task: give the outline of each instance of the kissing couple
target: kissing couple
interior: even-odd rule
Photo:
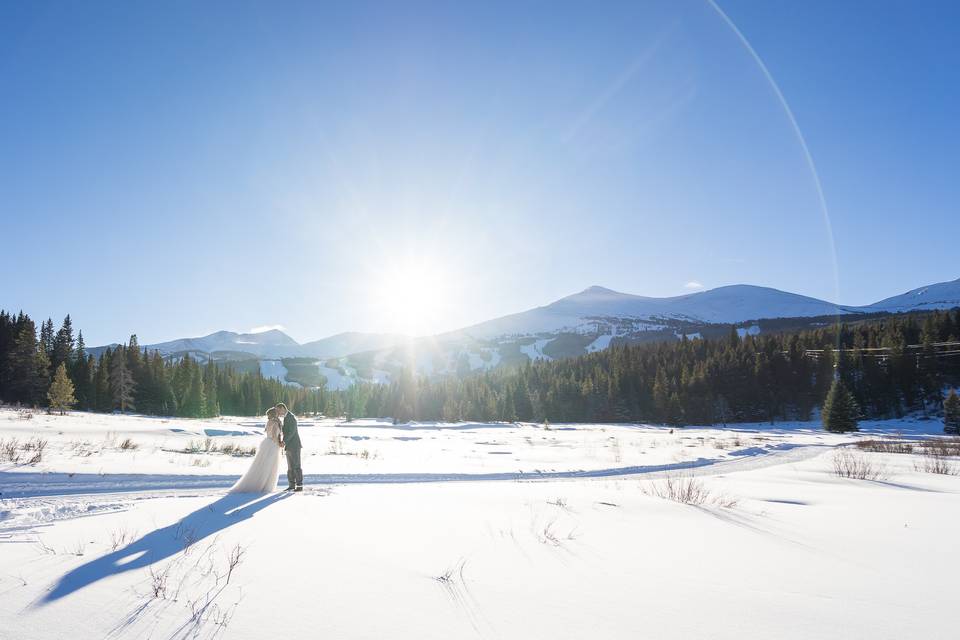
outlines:
[[[265,437],[259,445],[255,456],[248,469],[230,490],[230,493],[270,493],[277,489],[279,467],[281,454],[285,454],[287,466],[287,474],[288,487],[284,490],[298,492],[303,491],[303,474],[301,466],[301,457],[302,445],[298,430],[297,417],[282,402],[267,410],[266,415]]]

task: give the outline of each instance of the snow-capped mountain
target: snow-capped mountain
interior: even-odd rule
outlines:
[[[900,312],[920,310],[949,309],[960,305],[960,277],[956,280],[939,283],[911,290],[905,293],[885,299],[864,308],[872,311],[883,312]]]
[[[409,339],[409,337],[395,334],[386,334],[351,332],[345,332],[319,340],[304,343],[299,350],[302,355],[307,356],[335,358],[366,351],[384,349],[401,343]]]
[[[734,324],[762,318],[809,317],[851,313],[856,311],[821,300],[768,288],[748,285],[733,285],[681,296],[661,298],[646,297],[618,292],[598,286],[594,286],[545,306],[481,323],[457,332],[480,338],[490,338],[503,335],[519,335],[563,331],[573,332],[598,331],[598,325],[619,324],[628,319],[644,321],[640,323],[663,329],[663,320],[675,320],[696,323],[717,323]]]
[[[263,356],[270,356],[289,351],[291,355],[300,345],[282,331],[276,329],[257,333],[238,333],[230,331],[219,331],[202,337],[180,339],[145,346],[150,350],[157,350],[164,354],[171,354],[181,352],[240,352]]]
[[[203,337],[174,340],[145,346],[172,358],[188,354],[201,359],[259,361],[263,375],[305,385],[327,384],[334,388],[344,388],[359,380],[387,382],[403,368],[412,369],[423,375],[461,374],[520,364],[531,360],[569,357],[601,350],[617,344],[725,336],[733,325],[741,335],[753,335],[769,330],[781,330],[786,325],[800,327],[826,322],[838,315],[888,313],[960,307],[960,279],[923,287],[865,306],[846,306],[766,287],[738,284],[680,296],[659,298],[634,295],[594,286],[544,306],[483,322],[460,330],[425,338],[412,338],[400,335],[347,332],[301,345],[278,329],[259,333],[217,332]],[[96,355],[107,347],[90,349]]]

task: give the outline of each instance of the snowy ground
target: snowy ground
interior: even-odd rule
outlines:
[[[917,471],[918,454],[857,453],[884,471],[876,481],[839,478],[833,472],[833,459],[842,444],[899,433],[913,441],[941,431],[940,423],[920,420],[862,424],[864,432],[850,436],[825,435],[814,423],[739,426],[735,429],[600,425],[422,424],[396,426],[375,422],[302,421],[308,491],[298,495],[224,496],[250,458],[212,451],[227,443],[251,448],[261,439],[258,421],[231,419],[203,421],[81,414],[24,418],[12,410],[0,410],[0,441],[47,439],[42,462],[0,462],[0,638],[57,639],[83,628],[82,638],[263,638],[290,634],[340,638],[954,638],[951,609],[960,562],[956,503],[960,477]],[[668,480],[697,483],[710,494],[701,505],[681,504],[652,495]]]

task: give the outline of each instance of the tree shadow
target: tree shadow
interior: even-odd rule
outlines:
[[[40,604],[51,603],[105,578],[135,569],[140,569],[172,556],[193,544],[238,523],[253,517],[257,512],[290,496],[289,491],[254,498],[255,494],[228,494],[186,516],[177,522],[147,534],[123,548],[104,555],[72,570],[60,578],[51,591],[42,598]]]

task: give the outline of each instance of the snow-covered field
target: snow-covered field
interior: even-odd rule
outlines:
[[[674,429],[645,425],[393,424],[301,419],[307,492],[244,497],[224,494],[251,458],[221,453],[224,444],[249,449],[262,439],[260,421],[245,419],[191,420],[84,414],[24,418],[13,410],[0,410],[0,451],[15,438],[20,461],[0,461],[0,638],[258,638],[292,636],[345,638],[954,638],[952,606],[960,561],[959,476],[919,472],[922,455],[853,452],[880,470],[875,480],[840,478],[834,472],[834,457],[855,441],[890,437],[916,442],[942,431],[938,421],[909,420],[861,424],[862,432],[844,437],[825,433],[812,423]],[[706,492],[689,505],[663,498],[667,482]],[[41,461],[27,464],[36,451],[22,445],[46,439]]]

